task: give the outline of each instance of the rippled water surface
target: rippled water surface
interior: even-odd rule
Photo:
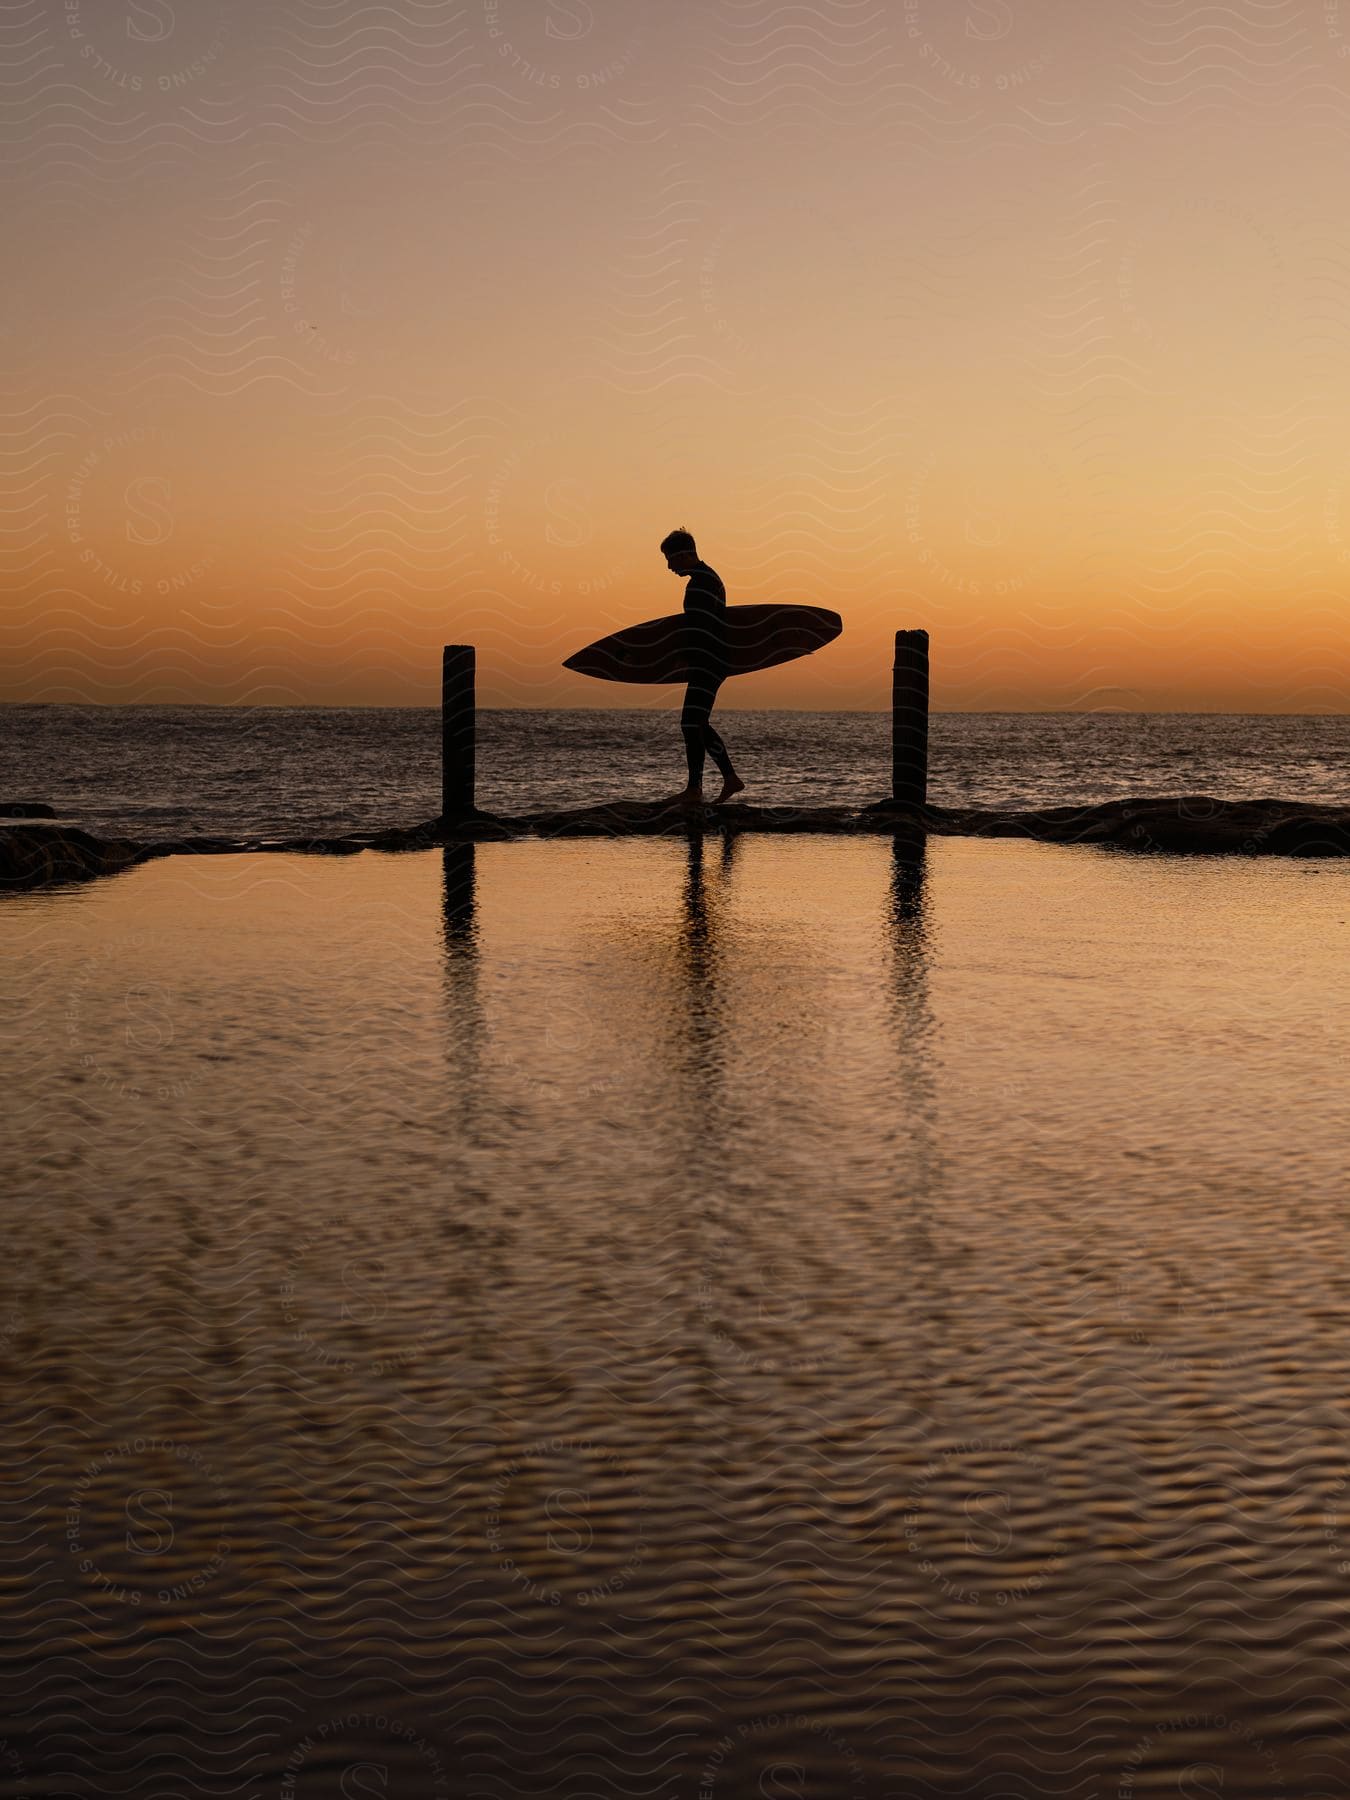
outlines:
[[[440,718],[432,709],[361,709],[0,706],[0,799],[42,799],[85,827],[142,838],[198,833],[291,835],[416,823],[440,813]],[[939,805],[988,807],[1087,804],[1126,796],[1206,794],[1226,800],[1264,796],[1344,803],[1350,774],[1350,717],[1062,714],[935,714],[931,722],[930,798]],[[661,690],[645,710],[483,710],[478,719],[478,802],[487,809],[510,813],[672,793],[685,780],[676,691]],[[863,804],[887,792],[890,776],[889,714],[732,711],[717,714],[752,801],[768,804]]]
[[[408,857],[167,859],[87,888],[8,899],[0,911],[8,1231],[0,1341],[6,1359],[7,1741],[37,1792],[109,1795],[838,1796],[1309,1796],[1350,1792],[1345,1672],[1350,1570],[1345,1147],[1350,875],[1337,863],[1174,859],[949,838],[909,866],[883,840],[757,839],[502,844]]]

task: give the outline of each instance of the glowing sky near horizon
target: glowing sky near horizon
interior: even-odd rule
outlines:
[[[5,396],[0,697],[17,700],[421,704],[436,699],[442,643],[475,642],[485,705],[670,704],[669,691],[604,686],[561,671],[562,656],[605,631],[679,606],[656,542],[687,523],[737,599],[822,602],[845,614],[844,637],[814,658],[736,683],[725,704],[882,707],[895,628],[929,627],[938,707],[1344,711],[1350,688],[1350,233],[1343,199],[1350,120],[1350,0],[1124,0],[1108,9],[1065,0],[839,0],[795,6],[748,0],[379,0],[19,0],[0,21],[10,278],[0,317]]]

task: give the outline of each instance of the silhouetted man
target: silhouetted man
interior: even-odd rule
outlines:
[[[688,579],[682,608],[687,616],[688,684],[681,717],[688,767],[688,785],[678,797],[681,804],[694,805],[702,802],[702,779],[705,756],[710,754],[722,776],[722,788],[714,804],[722,804],[745,787],[735,771],[722,739],[709,720],[720,684],[726,675],[726,588],[715,571],[698,557],[695,540],[683,527],[670,533],[659,546],[670,570]]]

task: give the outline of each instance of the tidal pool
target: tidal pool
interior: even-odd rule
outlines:
[[[492,844],[442,854],[168,859],[94,885],[2,903],[7,1194],[3,1308],[11,1679],[31,1697],[0,1761],[36,1791],[187,1794],[1111,1796],[1186,1793],[1333,1795],[1350,1777],[1344,1679],[1350,1572],[1350,1455],[1344,1410],[1350,869],[1332,862],[1147,857],[999,841],[936,839],[916,864],[879,839],[756,838]]]

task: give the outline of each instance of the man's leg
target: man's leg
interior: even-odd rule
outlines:
[[[702,798],[702,779],[708,731],[708,723],[715,687],[696,678],[689,682],[681,716],[681,728],[685,745],[688,770],[688,784],[681,797],[690,800]]]
[[[688,770],[688,793],[701,792],[703,771],[705,757],[704,728],[696,726],[682,726]]]
[[[734,779],[734,772],[723,739],[711,724],[705,728],[705,747],[724,779]]]
[[[722,789],[713,804],[722,804],[744,789],[745,784],[736,773],[722,738],[709,721],[705,729],[705,742],[707,751],[712,757],[722,777]],[[710,713],[720,681],[714,688],[709,705]]]

